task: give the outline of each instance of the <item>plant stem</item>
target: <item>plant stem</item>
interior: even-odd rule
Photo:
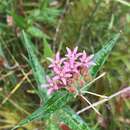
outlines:
[[[95,112],[99,115],[101,115],[97,109],[93,106],[92,105],[90,101],[85,97],[83,95],[79,95],[93,108],[94,111],[95,109]]]
[[[106,96],[95,93],[87,91],[82,91],[80,92],[85,94],[86,93],[99,97],[104,98],[109,98]]]
[[[83,110],[78,111],[77,114],[80,114],[85,111],[96,106],[103,104],[105,102],[110,100],[115,97],[120,95],[121,94],[125,92],[130,91],[130,87],[126,87],[128,88],[125,88],[114,94],[113,94],[107,98],[104,99],[94,103],[91,105],[82,109]]]
[[[81,88],[81,91],[85,89],[85,88],[89,86],[96,81],[105,75],[106,73],[105,72],[103,73],[93,80],[86,85],[85,87]]]

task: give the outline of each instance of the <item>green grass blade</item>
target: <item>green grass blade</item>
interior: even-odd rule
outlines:
[[[52,97],[48,99],[44,105],[45,106],[42,106],[35,111],[29,116],[24,120],[19,123],[16,127],[11,130],[13,130],[24,125],[29,123],[30,122],[38,119],[42,119],[49,118],[49,116],[57,110],[58,110],[64,107],[67,103],[73,99],[73,94],[68,93],[68,91],[64,90],[60,90],[56,92],[52,95]]]
[[[1,43],[0,44],[0,56],[3,57],[4,57],[4,54]]]
[[[118,39],[119,39],[120,34],[121,33],[117,34],[112,38],[114,39],[112,39],[106,43],[104,47],[96,53],[94,57],[94,62],[97,64],[95,66],[91,67],[89,71],[92,76],[96,76],[97,72],[101,69],[102,65],[104,64],[111,52],[113,48],[116,44]]]
[[[27,32],[34,37],[41,38],[51,39],[50,38],[49,36],[46,36],[48,35],[43,32],[38,28],[34,26],[30,26],[29,28],[28,26]]]
[[[24,17],[21,16],[16,14],[14,11],[12,14],[15,24],[22,29],[26,28],[27,24],[24,18]]]
[[[76,114],[71,108],[67,107],[63,108],[60,112],[60,114],[58,114],[60,118],[61,121],[65,123],[65,124],[69,126],[70,129],[71,127],[71,130],[92,130],[88,127],[87,123],[84,122],[81,118],[81,117]]]
[[[45,72],[42,66],[41,66],[35,53],[34,47],[28,35],[23,31],[22,32],[22,40],[24,45],[27,50],[29,58],[29,62],[31,66],[33,73],[34,76],[36,81],[37,81],[38,86],[39,94],[42,100],[45,101],[47,97],[47,92],[46,88],[41,88],[42,83],[43,84],[46,84]]]
[[[46,39],[44,38],[43,40],[44,44],[43,42],[44,46],[44,58],[51,57],[55,56],[54,55],[53,50],[52,52],[51,48],[48,43]]]
[[[130,2],[127,2],[127,0],[115,0],[118,2],[126,6],[130,7]]]

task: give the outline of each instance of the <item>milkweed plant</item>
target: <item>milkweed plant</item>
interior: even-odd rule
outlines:
[[[96,106],[101,104],[129,90],[130,90],[130,87],[128,87],[113,94],[114,95],[108,96],[102,95],[88,91],[89,87],[100,78],[104,76],[105,76],[106,73],[104,72],[98,75],[98,73],[110,54],[113,48],[116,44],[120,36],[120,32],[119,34],[114,35],[114,37],[106,43],[105,44],[97,53],[89,55],[85,50],[81,52],[78,51],[78,47],[77,46],[73,49],[66,47],[67,53],[63,56],[62,57],[58,51],[53,58],[47,57],[47,58],[50,62],[49,66],[48,67],[51,72],[51,76],[46,76],[47,81],[41,84],[40,86],[43,91],[45,91],[43,97],[45,98],[44,102],[42,102],[41,106],[30,115],[13,128],[12,130],[27,124],[33,121],[40,119],[44,121],[45,123],[45,129],[48,130],[92,130],[91,126],[87,125],[89,124],[81,118],[80,113],[82,113],[87,110],[91,108],[101,117],[101,113],[97,110]],[[69,105],[70,101],[75,101],[77,96],[79,96],[90,105],[88,106],[77,111],[77,112],[72,109]],[[29,48],[31,48],[30,47],[32,43],[31,43],[29,38],[25,32],[23,32],[23,41],[26,45]],[[98,96],[100,100],[94,103],[92,103],[87,99],[86,95],[89,96],[89,95]],[[33,62],[34,57],[36,59],[37,57],[34,50],[29,51],[29,49],[27,49],[28,53],[31,58],[31,62]],[[36,64],[34,61],[32,69],[35,67],[34,72],[32,73],[37,74],[36,72],[38,72],[40,67],[36,66],[38,65],[38,60]]]

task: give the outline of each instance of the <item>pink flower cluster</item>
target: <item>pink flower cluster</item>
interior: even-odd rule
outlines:
[[[73,80],[76,74],[77,78],[78,76],[83,75],[83,69],[84,71],[84,72],[88,72],[88,68],[93,65],[94,65],[94,62],[92,61],[93,55],[88,56],[85,51],[81,52],[78,53],[78,47],[77,47],[73,50],[69,50],[71,49],[67,48],[67,53],[64,58],[61,58],[59,52],[56,54],[54,59],[48,58],[48,60],[52,63],[49,66],[50,70],[51,68],[53,72],[53,77],[49,78],[48,81],[49,87],[48,92],[49,94],[61,88],[65,87],[70,86],[71,82],[72,84],[72,78]]]

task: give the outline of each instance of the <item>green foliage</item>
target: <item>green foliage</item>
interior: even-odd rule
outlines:
[[[41,100],[45,101],[47,97],[47,90],[45,88],[41,88],[42,83],[43,84],[46,84],[46,79],[45,72],[43,68],[40,64],[38,60],[36,54],[35,56],[34,46],[33,46],[31,41],[28,35],[23,31],[22,32],[22,41],[24,45],[27,50],[29,58],[29,63],[31,66],[33,73],[34,76],[36,81],[37,81],[38,86],[39,90],[39,95],[40,93]]]
[[[22,29],[26,28],[27,24],[25,20],[22,16],[18,15],[14,12],[12,14],[15,24]]]
[[[130,3],[124,0],[116,0],[116,1],[121,3],[122,4],[126,6],[129,6],[130,8]]]
[[[17,127],[24,125],[32,121],[40,118],[44,118],[48,117],[57,110],[58,110],[66,105],[72,98],[72,94],[71,94],[66,91],[59,91],[55,93],[54,93],[52,97],[44,104],[45,105],[39,108],[33,113],[28,117],[25,120],[21,121]],[[65,123],[73,130],[77,129],[82,130],[89,130],[89,129],[86,123],[83,122],[80,117],[75,114],[70,108],[65,108],[61,111],[63,112],[59,114],[60,119]],[[97,65],[93,67],[92,67],[90,71],[93,76],[96,75],[96,74],[103,64],[104,64],[116,42],[119,37],[119,34],[118,34],[114,37],[115,38],[110,41],[98,52],[96,54],[94,58],[95,62]],[[37,65],[36,56],[35,56],[33,51],[29,40],[26,33],[23,30],[23,35],[25,42],[26,47],[28,51],[29,55],[31,58],[32,69],[36,70],[33,72],[37,72],[37,71],[39,72],[33,75],[40,76],[39,71],[36,69]],[[40,79],[40,77],[37,77],[37,79]],[[34,59],[36,60],[33,60]]]
[[[31,11],[29,18],[29,23],[39,22],[43,22],[44,24],[48,24],[52,25],[56,24],[57,18],[61,13],[61,10],[57,8],[51,7],[49,7],[49,2],[47,1],[43,1],[42,3],[42,0],[39,6],[39,8],[35,8],[35,9]]]
[[[37,21],[44,22],[45,23],[54,24],[56,21],[56,17],[59,16],[60,12],[59,10],[54,8],[49,8],[45,7],[40,10],[38,9],[33,11],[30,17],[34,23],[34,21]]]
[[[45,58],[49,57],[53,57],[54,54],[53,53],[46,39],[43,40],[44,44],[43,42],[44,46],[44,56]]]
[[[113,39],[107,42],[102,49],[97,52],[94,56],[94,61],[96,65],[92,67],[91,67],[89,71],[92,76],[96,76],[97,73],[101,68],[107,59],[111,52],[113,48],[117,42],[118,38],[119,38],[120,34],[116,34],[113,38]]]
[[[1,43],[0,44],[0,56],[4,57],[4,54]]]
[[[71,108],[67,107],[63,108],[61,111],[60,109],[60,113],[58,110],[59,114],[59,117],[61,122],[63,122],[69,126],[70,129],[71,127],[71,130],[77,130],[75,129],[80,130],[93,130],[89,128],[87,124],[82,120],[84,119],[79,118],[81,117],[77,115]]]
[[[29,115],[26,119],[22,121],[20,125],[25,125],[24,128],[28,130],[37,129],[43,129],[43,127],[48,130],[59,130],[59,124],[62,122],[69,126],[72,130],[81,129],[86,130],[90,129],[87,124],[95,130],[108,129],[112,130],[119,129],[123,130],[126,129],[130,129],[129,125],[127,123],[130,117],[129,114],[130,105],[126,105],[127,99],[123,100],[118,100],[122,98],[117,96],[116,103],[112,101],[104,105],[97,107],[102,114],[102,118],[98,118],[94,111],[89,111],[79,116],[73,111],[77,111],[86,105],[81,101],[77,100],[75,106],[75,103],[70,104],[71,108],[67,108],[66,104],[70,102],[73,98],[64,90],[56,92],[59,96],[53,95],[51,98],[47,93],[46,88],[40,88],[46,85],[46,77],[49,71],[47,67],[46,57],[54,57],[53,47],[56,51],[60,48],[61,53],[64,54],[66,46],[72,48],[78,45],[80,51],[85,49],[87,53],[95,53],[94,59],[97,66],[92,67],[89,72],[94,78],[102,68],[109,73],[102,78],[93,85],[92,91],[96,93],[108,95],[116,92],[121,88],[130,84],[130,64],[129,59],[130,47],[130,40],[129,36],[130,31],[129,4],[128,0],[117,0],[108,2],[108,0],[101,1],[101,0],[60,0],[41,0],[37,1],[15,0],[0,0],[0,39],[2,39],[2,47],[0,43],[0,56],[4,57],[11,66],[16,63],[20,64],[17,68],[8,70],[0,63],[0,101],[4,100],[10,94],[10,90],[14,88],[21,82],[22,82],[18,91],[10,95],[11,96],[4,105],[1,105],[0,116],[0,129],[2,130],[9,129],[19,123],[17,122]],[[115,51],[111,53],[112,49],[116,44],[120,34],[116,34],[122,30],[121,38],[119,42],[121,43],[116,46]],[[10,14],[13,18],[14,25],[10,26],[7,21],[7,18]],[[90,101],[96,101],[101,99],[96,98],[93,96],[86,95]],[[36,109],[39,105],[39,97],[43,101],[40,108]],[[26,77],[26,73],[32,68],[32,73]],[[113,36],[113,39],[104,44],[105,40],[111,38],[109,37]],[[36,90],[38,96],[33,92],[38,86],[38,91]],[[22,36],[22,45],[20,42],[19,36]],[[43,62],[44,68],[40,64],[39,60]],[[27,62],[23,61],[28,57]],[[102,125],[106,124],[105,129]],[[43,119],[43,121],[39,121],[39,119]],[[112,53],[109,59],[108,56]],[[23,77],[26,80],[22,81]],[[55,38],[55,41],[51,40]],[[68,96],[68,102],[67,99],[67,94]],[[36,121],[32,123],[31,121]],[[1,57],[0,58],[1,63]]]
[[[34,37],[40,38],[44,38],[49,39],[49,36],[48,36],[38,28],[34,26],[30,26],[27,30],[28,34],[29,33]]]
[[[39,28],[33,27],[29,27],[27,31],[33,36],[36,37],[42,38],[43,37],[43,33]]]
[[[54,114],[53,115],[52,114],[46,122],[46,125],[44,129],[49,130],[61,130],[59,128],[59,124],[55,121],[57,121]]]
[[[42,119],[48,118],[52,113],[53,113],[58,110],[62,108],[69,102],[73,99],[73,94],[67,93],[69,92],[65,90],[61,90],[57,92],[56,92],[47,100],[45,104],[32,113],[32,114],[22,121],[14,128],[13,129],[13,130],[26,124],[30,123],[30,122],[35,120],[43,118]]]

